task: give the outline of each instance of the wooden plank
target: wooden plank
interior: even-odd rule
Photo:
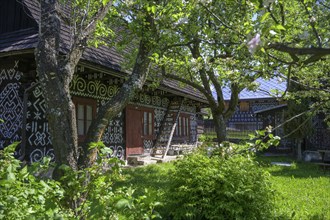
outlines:
[[[143,145],[141,135],[142,137],[142,118],[141,111],[135,109],[127,106],[126,111],[126,156],[130,155],[131,154],[143,154]]]

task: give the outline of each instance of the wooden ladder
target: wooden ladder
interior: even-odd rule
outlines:
[[[172,99],[169,104],[165,115],[160,127],[159,133],[154,143],[153,148],[151,152],[151,156],[159,156],[161,155],[163,159],[166,156],[172,141],[172,140],[180,113],[181,113],[185,99],[185,98],[180,99],[182,100],[176,100]],[[173,114],[177,114],[174,118]]]

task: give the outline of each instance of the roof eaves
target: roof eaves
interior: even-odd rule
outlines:
[[[271,111],[278,110],[282,109],[287,108],[287,104],[283,104],[279,105],[268,108],[260,110],[254,112],[255,114],[259,114]]]

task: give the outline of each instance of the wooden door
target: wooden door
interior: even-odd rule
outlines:
[[[132,106],[127,106],[126,109],[126,156],[134,154],[143,154],[144,150],[143,148],[142,133],[142,112],[138,109],[136,109]]]

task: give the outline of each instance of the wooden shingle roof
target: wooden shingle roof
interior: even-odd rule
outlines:
[[[40,6],[38,0],[20,0],[24,11],[28,19],[33,19],[35,24],[31,27],[7,33],[0,34],[0,54],[17,53],[17,54],[27,52],[33,53],[38,43],[38,25],[40,22]],[[87,47],[82,57],[82,61],[93,65],[97,65],[103,68],[107,68],[113,72],[119,73],[124,76],[130,72],[125,70],[121,67],[125,60],[125,51],[119,51],[112,47],[101,46],[97,47]],[[206,103],[207,102],[204,96],[191,87],[189,86],[181,87],[179,82],[167,79],[162,81],[161,88],[175,94],[184,96],[199,101]],[[69,26],[65,25],[61,25],[61,36],[60,49],[62,53],[66,53],[70,45],[72,35]]]

